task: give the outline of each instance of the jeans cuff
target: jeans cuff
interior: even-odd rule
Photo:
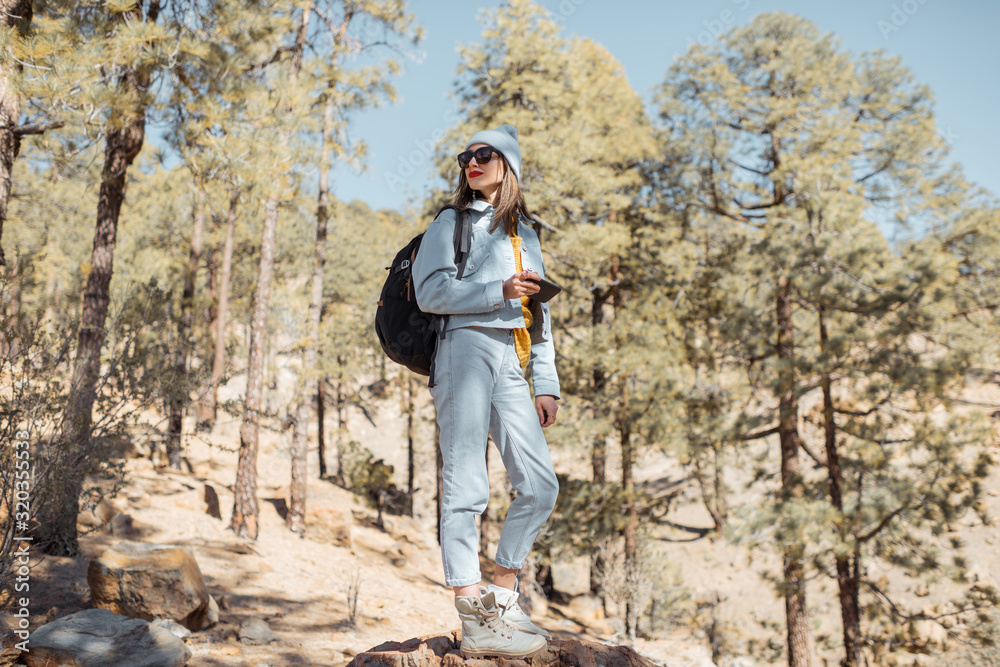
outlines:
[[[513,569],[520,570],[523,566],[523,562],[516,564],[501,557],[498,554],[494,561],[497,564],[505,568],[509,569]]]
[[[467,586],[480,583],[482,579],[481,572],[472,577],[467,577],[455,579],[446,579],[446,585],[450,587],[456,587]]]

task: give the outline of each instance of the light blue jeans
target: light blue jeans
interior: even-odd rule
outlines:
[[[441,544],[446,583],[453,587],[477,584],[482,579],[478,556],[478,531],[475,518],[487,508],[490,489],[486,462],[487,434],[492,436],[517,495],[507,513],[495,558],[496,564],[513,569],[521,568],[542,526],[554,509],[559,486],[527,381],[524,377],[517,357],[512,329],[464,327],[448,331],[444,339],[438,341],[435,363],[435,385],[430,389],[437,410],[443,466]]]

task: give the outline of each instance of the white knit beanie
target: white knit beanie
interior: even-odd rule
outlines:
[[[517,129],[510,124],[505,124],[496,129],[479,131],[472,136],[466,146],[466,151],[472,144],[481,143],[489,145],[496,151],[502,154],[512,169],[516,178],[520,182],[521,151],[518,141]]]

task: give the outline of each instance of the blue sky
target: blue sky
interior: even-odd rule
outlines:
[[[1000,96],[1000,3],[993,0],[850,0],[832,1],[798,0],[708,0],[680,2],[676,0],[538,0],[563,28],[564,36],[581,35],[597,41],[622,63],[631,86],[649,103],[671,62],[695,42],[711,39],[721,30],[746,23],[758,13],[773,11],[796,13],[815,23],[822,31],[836,34],[845,48],[856,53],[879,49],[901,57],[919,82],[926,84],[934,91],[938,126],[953,148],[953,159],[962,165],[968,179],[1000,195],[1000,132],[997,128]],[[374,208],[403,208],[407,197],[419,203],[436,178],[429,161],[422,160],[430,141],[456,119],[452,93],[459,61],[458,45],[478,42],[482,27],[477,18],[480,10],[495,8],[500,1],[412,0],[407,4],[426,34],[396,82],[399,95],[396,104],[358,113],[351,120],[350,139],[368,144],[364,172],[342,164],[333,171],[331,189],[339,200],[361,199]]]

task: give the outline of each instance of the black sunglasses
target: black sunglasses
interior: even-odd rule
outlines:
[[[494,152],[493,148],[489,146],[484,146],[472,151],[465,151],[457,155],[457,160],[460,168],[464,169],[469,166],[473,157],[475,157],[477,164],[482,165],[488,163],[491,159]]]

